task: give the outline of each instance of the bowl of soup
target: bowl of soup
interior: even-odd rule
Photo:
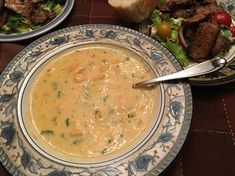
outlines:
[[[132,174],[139,175],[162,172],[177,154],[185,139],[189,128],[192,112],[191,90],[187,82],[166,82],[147,88],[135,89],[131,88],[134,83],[181,70],[180,65],[167,49],[155,41],[135,31],[123,27],[106,25],[84,25],[64,29],[46,36],[34,42],[17,55],[14,60],[3,73],[0,99],[4,104],[2,113],[8,111],[12,101],[18,105],[12,109],[14,121],[5,120],[6,126],[1,127],[1,131],[14,131],[11,140],[7,140],[9,136],[3,132],[0,139],[2,143],[13,146],[18,151],[20,159],[16,161],[23,166],[17,170],[27,175],[50,174],[60,174],[71,175],[75,174],[116,175],[123,175]],[[3,150],[10,160],[14,158],[13,150]],[[13,95],[7,92],[17,90]],[[9,118],[5,113],[4,118]]]
[[[137,138],[141,138],[141,141],[147,136],[142,133],[149,131],[153,128],[155,113],[159,114],[160,110],[159,103],[161,100],[160,86],[150,89],[133,89],[131,85],[139,81],[146,79],[150,79],[155,75],[152,69],[136,54],[122,47],[111,44],[103,43],[93,43],[91,44],[85,44],[66,49],[51,57],[44,57],[42,61],[34,68],[29,76],[25,81],[25,88],[22,88],[22,100],[20,99],[19,107],[20,123],[22,127],[26,132],[27,139],[34,141],[39,150],[48,155],[57,157],[61,155],[61,160],[85,162],[96,159],[100,161],[108,155],[114,157],[115,153],[124,152],[135,142]]]

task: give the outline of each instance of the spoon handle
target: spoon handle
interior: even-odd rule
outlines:
[[[150,80],[143,81],[132,85],[133,88],[138,88],[146,86],[150,86],[159,82],[170,80],[185,78],[194,77],[203,75],[214,72],[220,69],[225,66],[227,62],[226,59],[222,58],[216,58],[214,59],[205,61],[196,65],[181,71],[175,73],[160,77]]]

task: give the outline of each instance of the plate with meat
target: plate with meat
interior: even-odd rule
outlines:
[[[225,57],[228,63],[223,69],[215,73],[190,79],[190,81],[193,85],[202,86],[210,86],[228,83],[234,80],[235,76],[235,63],[234,59],[235,55],[235,23],[234,19],[235,15],[235,1],[229,0],[201,0],[197,1],[193,0],[169,0],[169,1],[158,2],[156,9],[151,14],[149,18],[140,24],[140,30],[153,38],[162,44],[171,51],[184,68],[186,68],[209,59],[212,59],[216,57]]]
[[[30,38],[40,35],[50,30],[55,27],[59,24],[68,16],[71,11],[74,4],[74,0],[0,0],[0,41],[3,42],[3,41],[7,42],[24,40]]]

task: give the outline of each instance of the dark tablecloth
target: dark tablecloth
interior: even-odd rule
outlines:
[[[165,171],[160,176],[234,176],[235,174],[235,95],[235,82],[229,84],[213,87],[205,87],[201,88],[197,87],[192,87],[193,101],[193,115],[192,124],[186,141],[178,155]],[[109,5],[108,6],[107,0],[75,0],[75,5],[72,12],[68,18],[56,28],[58,29],[69,26],[91,23],[96,23],[113,24],[127,26],[133,28],[137,26],[133,24],[124,24]],[[22,42],[0,43],[0,71],[2,71],[15,55],[31,42],[35,39],[30,39]],[[4,170],[3,166],[0,166],[0,176],[8,176],[9,174]]]

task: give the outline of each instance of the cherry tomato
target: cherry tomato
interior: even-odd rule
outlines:
[[[218,24],[223,25],[229,28],[230,28],[232,21],[231,15],[224,11],[218,11],[220,12],[216,12],[212,17],[212,19],[214,19]]]
[[[230,28],[231,34],[232,32],[232,37],[235,37],[235,26],[231,26]]]
[[[161,24],[157,26],[157,33],[161,39],[166,40],[166,39],[171,37],[172,29],[171,31],[171,26],[167,23],[161,23]]]

